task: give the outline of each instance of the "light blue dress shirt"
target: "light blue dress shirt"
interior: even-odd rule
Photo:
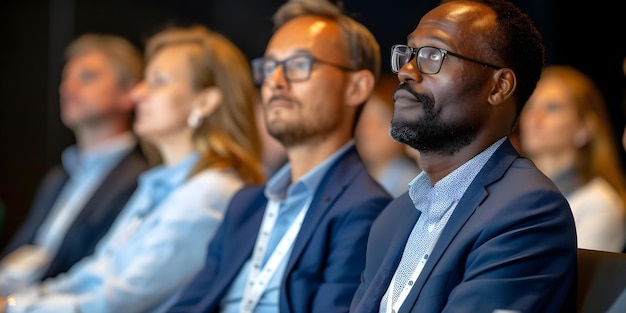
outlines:
[[[276,201],[279,205],[279,213],[269,241],[264,260],[267,260],[300,211],[308,209],[307,204],[314,195],[327,171],[343,153],[354,145],[354,141],[350,141],[328,158],[306,174],[293,184],[291,182],[291,165],[288,163],[279,170],[268,182],[265,188],[265,196],[269,199],[266,208]],[[255,309],[254,313],[279,313],[279,291],[287,261],[290,257],[286,256],[280,264]],[[249,274],[250,259],[244,265],[232,284],[221,305],[221,313],[239,313],[246,282]]]
[[[204,264],[208,243],[217,229],[232,195],[244,185],[233,169],[222,170],[212,169],[205,170],[188,179],[186,179],[199,157],[195,153],[172,167],[161,166],[151,169],[140,176],[138,188],[116,220],[110,231],[99,243],[94,254],[80,261],[66,273],[45,281],[38,290],[32,289],[12,296],[17,305],[8,308],[8,312],[47,312],[61,313],[68,312],[101,313],[165,312],[174,302],[182,289],[201,269]]]
[[[6,295],[40,280],[54,257],[68,230],[82,210],[95,191],[111,170],[136,144],[136,140],[132,133],[125,133],[113,138],[103,141],[87,150],[81,152],[75,144],[65,149],[62,154],[62,165],[67,174],[68,178],[55,202],[52,206],[50,212],[37,231],[32,245],[23,246],[10,256],[16,266],[3,264],[0,268],[0,294]],[[18,256],[17,260],[12,258]]]
[[[62,154],[62,164],[69,178],[52,208],[49,217],[43,222],[34,239],[34,243],[46,249],[51,254],[55,254],[69,226],[80,212],[82,208],[115,164],[136,145],[136,141],[131,133],[126,134],[105,142],[87,151],[81,152],[76,145],[66,148]]]

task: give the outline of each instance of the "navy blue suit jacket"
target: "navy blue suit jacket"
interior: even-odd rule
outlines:
[[[575,312],[577,273],[577,245],[574,221],[568,203],[552,182],[539,171],[529,159],[521,158],[508,139],[497,150],[471,184],[456,207],[415,284],[398,313],[418,312],[423,313],[462,312],[492,313],[496,309],[516,310],[520,312]],[[352,303],[350,313],[378,313],[380,302],[385,293],[399,262],[407,239],[420,214],[413,204],[407,193],[394,200],[383,212],[372,226],[367,249],[367,259],[362,281]]]
[[[315,194],[287,263],[280,290],[280,313],[295,313],[314,312],[318,313],[347,312],[352,298],[359,284],[359,277],[364,267],[367,235],[373,221],[392,198],[382,187],[369,176],[354,146],[347,151],[328,171]],[[217,233],[209,246],[208,257],[205,268],[184,291],[179,301],[169,312],[219,312],[219,304],[244,264],[251,257],[267,201],[264,195],[264,186],[246,187],[236,194]]]
[[[67,231],[57,253],[54,257],[43,278],[53,277],[68,270],[84,257],[92,254],[98,241],[104,236],[136,188],[138,175],[149,167],[143,155],[137,147],[123,157],[117,165],[113,168],[93,194]],[[60,165],[50,170],[44,179],[35,197],[27,218],[3,252],[3,257],[23,245],[32,244],[39,228],[48,215],[55,201],[69,177]]]

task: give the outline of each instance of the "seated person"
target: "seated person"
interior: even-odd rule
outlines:
[[[358,285],[363,266],[368,232],[371,224],[392,197],[369,175],[355,147],[353,133],[360,108],[370,96],[380,67],[378,44],[372,34],[361,24],[342,14],[337,7],[326,1],[291,0],[285,3],[274,15],[276,30],[266,48],[265,56],[252,61],[254,75],[260,86],[266,128],[286,149],[289,162],[274,174],[267,184],[246,188],[236,194],[228,208],[224,221],[210,245],[205,267],[185,289],[178,302],[169,312],[347,312],[352,296]]]
[[[66,62],[59,88],[61,120],[75,135],[76,143],[62,151],[62,164],[51,169],[41,183],[26,219],[3,251],[0,263],[0,294],[7,294],[23,286],[32,284],[66,271],[84,257],[92,254],[97,243],[107,231],[136,188],[138,175],[149,167],[132,132],[132,120],[135,102],[131,97],[132,88],[140,81],[143,74],[143,59],[138,49],[125,39],[114,35],[94,34],[85,34],[73,41],[66,49]]]
[[[137,190],[108,233],[98,244],[95,253],[77,263],[69,271],[8,296],[6,300],[6,312],[95,313],[133,313],[162,311],[176,300],[181,290],[203,267],[207,246],[222,220],[224,212],[233,194],[246,184],[262,184],[264,175],[260,160],[261,146],[255,122],[254,109],[256,92],[245,56],[239,49],[224,37],[201,26],[167,29],[153,36],[147,43],[146,53],[148,62],[144,81],[132,93],[138,104],[134,128],[137,134],[153,148],[163,163],[141,174]]]
[[[520,118],[520,140],[522,153],[530,157],[540,170],[550,178],[567,198],[575,219],[579,248],[617,252],[621,252],[626,243],[626,184],[617,145],[611,124],[601,92],[590,78],[573,67],[560,65],[552,65],[545,68],[534,92],[525,107]]]
[[[394,199],[382,212],[371,227],[362,281],[351,304],[350,313],[393,312],[418,313],[461,312],[491,313],[512,312],[574,312],[576,303],[577,261],[576,231],[573,216],[566,199],[554,184],[529,160],[520,156],[508,137],[540,77],[544,61],[544,49],[541,36],[528,16],[508,0],[446,0],[423,15],[414,30],[408,34],[406,43],[392,46],[391,69],[398,74],[399,85],[394,94],[394,112],[390,128],[391,137],[419,151],[419,163],[423,172],[409,184],[408,192]]]

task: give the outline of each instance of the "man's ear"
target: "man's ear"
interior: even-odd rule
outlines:
[[[375,83],[375,79],[373,73],[368,70],[358,70],[360,71],[350,72],[350,80],[345,94],[346,96],[346,104],[353,106],[357,106],[362,104],[366,102],[371,95],[373,91]]]
[[[198,117],[203,119],[211,115],[222,103],[222,94],[221,90],[216,87],[208,87],[201,91],[196,97],[192,105],[192,110],[197,111]]]
[[[516,77],[513,71],[507,68],[503,68],[494,72],[493,76],[494,84],[488,99],[491,105],[495,105],[496,106],[504,102],[512,96],[516,88]]]

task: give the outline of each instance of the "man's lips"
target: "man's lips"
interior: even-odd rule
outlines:
[[[288,99],[281,97],[274,97],[269,100],[267,107],[270,109],[281,108],[289,108],[293,106],[292,102]]]
[[[421,103],[411,92],[404,89],[399,89],[394,93],[393,98],[394,102],[394,106],[399,107],[404,107],[413,106],[419,103]]]
[[[399,89],[395,91],[393,96],[393,100],[396,101],[400,99],[406,99],[410,100],[417,101],[416,97],[410,92],[408,90],[404,89]]]

